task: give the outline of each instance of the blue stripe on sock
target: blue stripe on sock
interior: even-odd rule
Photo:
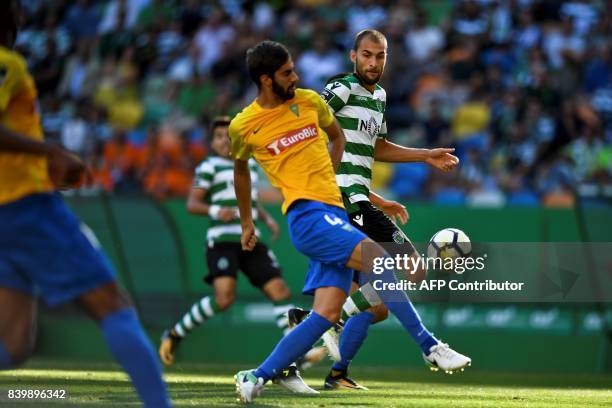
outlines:
[[[321,336],[327,330],[334,324],[313,311],[303,322],[298,325],[286,336],[282,338],[269,356],[254,373],[256,377],[261,377],[266,381],[272,379],[277,373],[286,368],[299,357],[306,353]]]
[[[12,367],[12,359],[9,353],[6,348],[2,342],[0,342],[0,370],[8,369]]]
[[[358,314],[348,319],[343,330],[340,342],[340,347],[341,361],[334,363],[332,369],[340,371],[346,371],[351,361],[357,353],[367,336],[369,328],[374,318],[373,314],[367,311]]]
[[[162,378],[161,366],[154,351],[137,318],[135,311],[130,308],[117,311],[106,316],[100,323],[103,334],[109,348],[116,359],[131,378],[133,384],[145,407],[165,408],[170,407],[170,403],[165,383]]]

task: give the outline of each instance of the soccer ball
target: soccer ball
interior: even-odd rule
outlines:
[[[446,228],[435,233],[429,242],[427,249],[427,256],[430,258],[439,258],[444,259],[451,258],[466,257],[471,255],[472,249],[471,243],[469,237],[461,230],[454,228]]]

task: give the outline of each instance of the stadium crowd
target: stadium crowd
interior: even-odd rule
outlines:
[[[208,152],[205,141],[208,123],[217,114],[235,114],[257,95],[244,66],[245,50],[267,37],[289,45],[303,86],[321,91],[327,77],[352,69],[348,55],[354,34],[365,28],[378,28],[389,37],[389,57],[381,85],[387,90],[387,120],[390,140],[413,147],[454,146],[462,161],[459,170],[444,175],[420,164],[375,165],[373,187],[391,198],[447,204],[573,206],[577,192],[584,196],[612,195],[612,1],[494,0],[399,0],[395,1],[299,0],[288,1],[200,0],[23,0],[23,21],[16,48],[25,55],[37,83],[45,133],[85,159],[94,172],[94,188],[117,192],[145,191],[160,198],[186,195],[195,166]]]

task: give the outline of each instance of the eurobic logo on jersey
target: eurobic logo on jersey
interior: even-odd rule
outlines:
[[[272,156],[276,156],[281,154],[288,149],[300,143],[318,136],[317,127],[315,124],[309,124],[305,126],[287,133],[281,136],[265,147]]]

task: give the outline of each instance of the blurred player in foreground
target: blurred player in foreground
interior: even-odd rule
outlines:
[[[179,344],[193,329],[216,315],[228,310],[235,300],[238,270],[242,271],[253,286],[261,290],[274,304],[274,313],[277,324],[284,334],[289,333],[287,311],[293,307],[290,303],[290,291],[282,277],[281,270],[274,253],[264,244],[258,242],[252,251],[243,251],[240,243],[241,229],[238,212],[238,205],[233,184],[234,163],[230,158],[230,140],[228,136],[229,116],[214,118],[209,134],[212,154],[196,168],[193,184],[187,203],[187,208],[190,213],[211,218],[207,233],[207,244],[206,257],[209,273],[203,280],[214,287],[214,296],[206,296],[194,303],[186,314],[170,329],[164,332],[159,350],[161,360],[167,365],[172,364]],[[276,239],[279,233],[279,227],[271,216],[257,203],[258,197],[257,182],[258,178],[257,163],[251,159],[248,164],[252,182],[251,196],[253,207],[253,219],[263,221],[272,234],[272,238]],[[292,365],[278,374],[273,380],[292,392],[299,393],[318,393],[303,383],[296,365]],[[326,353],[324,347],[311,349],[300,362],[303,368],[320,360]]]
[[[83,163],[76,157],[63,149],[44,142],[39,113],[36,109],[36,91],[33,80],[27,70],[25,59],[11,50],[18,28],[18,1],[3,1],[0,6],[0,369],[12,369],[28,358],[33,348],[38,294],[51,306],[74,300],[98,323],[110,351],[130,377],[145,407],[169,407],[170,403],[160,365],[127,297],[118,287],[113,269],[92,234],[68,209],[55,189],[72,186],[80,180],[85,170]]]
[[[309,258],[309,268],[303,290],[304,294],[314,295],[313,310],[305,320],[279,342],[268,358],[255,370],[241,371],[235,375],[237,393],[242,401],[250,402],[260,395],[266,383],[298,357],[306,352],[316,340],[339,320],[352,282],[352,269],[368,274],[372,271],[362,261],[362,253],[369,252],[370,256],[392,261],[382,247],[350,225],[335,177],[346,143],[342,129],[321,97],[313,91],[297,88],[298,77],[291,57],[284,45],[266,40],[247,51],[247,65],[251,79],[258,85],[258,97],[232,120],[229,131],[232,142],[235,187],[239,205],[242,230],[241,244],[245,250],[252,250],[257,242],[251,209],[251,184],[248,160],[252,155],[263,168],[272,184],[281,190],[284,200],[282,211],[287,215],[291,239],[296,248]],[[419,344],[426,342],[432,346],[439,343],[425,328],[410,301],[403,291],[375,293]],[[397,283],[394,269],[385,266],[378,277],[383,283]],[[356,307],[349,311],[349,315],[368,310],[369,306],[363,309]],[[323,129],[329,137],[332,149],[329,153]]]

